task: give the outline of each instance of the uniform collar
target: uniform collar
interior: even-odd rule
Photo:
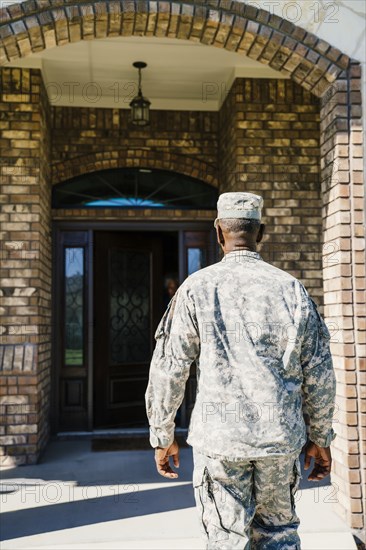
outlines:
[[[224,262],[228,260],[235,259],[237,260],[242,259],[246,259],[251,260],[249,259],[258,260],[263,260],[263,259],[259,253],[255,251],[245,250],[235,250],[230,252],[225,255],[224,256],[221,261]]]

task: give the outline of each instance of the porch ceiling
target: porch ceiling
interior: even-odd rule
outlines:
[[[42,51],[15,62],[8,62],[9,66],[40,68],[42,72],[51,104],[60,106],[129,108],[129,103],[137,91],[137,70],[131,65],[135,61],[144,61],[149,65],[142,72],[142,85],[143,93],[151,102],[151,109],[176,110],[195,110],[214,111],[219,109],[236,77],[271,78],[285,78],[280,73],[254,60],[220,48],[207,46],[197,42],[151,37],[130,36],[83,41]]]

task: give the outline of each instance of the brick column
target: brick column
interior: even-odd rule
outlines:
[[[364,226],[362,130],[361,95],[361,66],[352,63],[349,72],[342,73],[342,78],[335,82],[322,99],[321,126],[323,221],[325,239],[323,265],[324,269],[325,314],[328,327],[332,328],[332,351],[337,377],[337,407],[334,426],[338,436],[332,444],[334,462],[332,480],[337,493],[336,511],[355,529],[365,529],[365,504],[366,420],[365,309],[365,249]]]
[[[1,415],[0,438],[1,464],[6,465],[32,463],[36,461],[48,438],[49,428],[50,363],[51,341],[51,259],[49,159],[50,155],[50,109],[40,70],[31,69],[1,68],[0,73],[0,138],[1,152],[0,165],[1,185],[1,222],[0,245],[1,261],[0,284],[1,313],[0,340],[0,411]]]
[[[243,190],[261,194],[264,198],[264,215],[263,220],[266,225],[266,234],[260,251],[264,259],[285,270],[302,280],[315,300],[321,305],[323,292],[322,285],[321,240],[321,203],[319,177],[319,100],[309,92],[291,80],[271,79],[252,79],[238,78],[234,83],[225,100],[219,114],[220,148],[220,192]]]

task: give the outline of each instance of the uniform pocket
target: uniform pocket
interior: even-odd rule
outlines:
[[[292,507],[294,508],[296,499],[295,498],[297,492],[299,488],[300,482],[302,478],[301,469],[300,458],[298,457],[294,460],[293,469],[293,479],[290,485]]]
[[[193,479],[194,489],[196,493],[200,510],[200,518],[205,532],[210,541],[221,541],[228,540],[230,531],[223,523],[222,512],[225,502],[222,502],[222,492],[219,485],[212,478],[208,470],[207,465],[202,470],[194,472]]]

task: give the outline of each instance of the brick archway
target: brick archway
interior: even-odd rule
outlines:
[[[323,261],[325,312],[327,322],[335,323],[338,329],[332,345],[334,362],[338,378],[337,438],[334,443],[334,478],[340,493],[338,508],[351,527],[364,529],[364,473],[365,439],[362,435],[362,424],[365,408],[364,376],[365,364],[364,285],[365,243],[364,232],[361,69],[359,64],[325,41],[279,17],[239,1],[216,0],[176,2],[169,0],[158,2],[136,0],[80,2],[66,0],[38,1],[30,0],[3,8],[0,13],[0,65],[46,49],[80,41],[115,36],[154,36],[194,41],[245,55],[282,73],[321,99],[320,120],[321,184],[323,212]],[[31,144],[24,146],[23,136],[16,141],[9,135],[14,113],[20,111],[16,102],[32,103],[32,78],[36,91],[41,85],[41,76],[32,70],[24,72],[23,88],[11,89],[4,71],[0,95],[0,106],[9,119],[4,118],[4,161],[6,184],[19,186],[16,197],[21,197],[21,186],[25,180],[34,184],[39,182],[45,206],[40,210],[35,208],[30,219],[15,198],[11,198],[4,211],[9,223],[4,232],[6,245],[14,238],[13,221],[23,220],[16,239],[35,254],[34,264],[38,270],[29,283],[19,279],[20,267],[15,276],[9,266],[9,276],[20,282],[20,286],[33,285],[32,291],[41,290],[42,299],[39,306],[29,302],[37,315],[43,316],[44,331],[39,336],[28,331],[39,345],[38,363],[28,367],[40,373],[49,372],[48,303],[50,292],[42,286],[47,278],[50,264],[50,244],[48,240],[49,215],[46,203],[50,178],[47,163],[43,167],[25,168],[24,179],[13,171],[18,159],[11,149],[29,147],[28,158],[34,158],[36,146],[40,157],[49,158],[48,140],[37,137],[47,129],[46,94],[32,104],[35,110],[35,138]],[[41,435],[27,451],[34,458],[47,440],[47,423],[42,403],[37,403],[37,421],[42,428]],[[68,166],[56,165],[65,176],[103,161],[104,151],[100,157],[73,159]],[[238,139],[233,146],[232,174],[242,174],[245,170],[238,152],[240,146]],[[235,189],[235,177],[223,183],[225,190]],[[192,160],[188,157],[173,160],[183,167]],[[207,167],[197,163],[196,169],[211,175]],[[18,344],[17,336],[9,338],[9,348]],[[29,238],[28,224],[32,232],[33,243]],[[59,177],[54,167],[54,182]],[[43,384],[43,379],[37,380],[33,384]],[[163,156],[162,163],[170,161]]]
[[[201,160],[184,155],[180,155],[169,152],[161,152],[153,149],[147,150],[135,148],[136,149],[120,149],[115,151],[99,152],[78,157],[72,159],[67,161],[52,165],[52,181],[53,185],[79,175],[105,169],[128,167],[143,167],[155,169],[169,170],[199,179],[215,187],[218,187],[217,168]]]
[[[273,14],[238,1],[188,1],[183,4],[172,0],[161,2],[130,0],[108,2],[98,1],[80,3],[69,0],[51,2],[52,6],[47,2],[35,2],[30,0],[17,4],[0,9],[0,65],[45,49],[85,40],[119,36],[154,36],[196,41],[245,55],[286,75],[320,97],[349,65],[350,59],[339,50],[313,34]]]

